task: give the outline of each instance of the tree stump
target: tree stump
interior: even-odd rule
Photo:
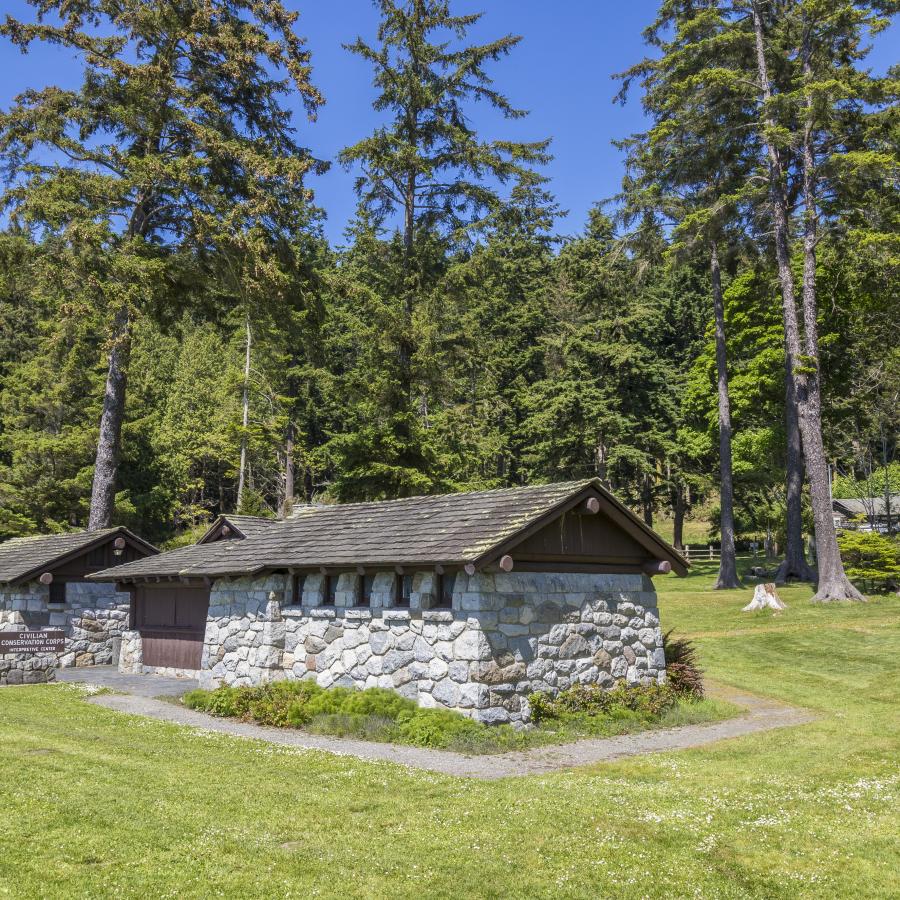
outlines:
[[[786,608],[786,604],[782,602],[777,593],[775,584],[771,583],[757,584],[754,591],[753,598],[749,604],[744,607],[742,611],[757,611],[770,608],[776,612],[780,612]]]

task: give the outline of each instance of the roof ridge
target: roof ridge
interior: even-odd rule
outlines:
[[[303,512],[320,510],[345,509],[352,507],[396,504],[456,498],[470,498],[474,496],[529,491],[537,491],[541,489],[564,488],[570,491],[595,483],[597,478],[590,478],[558,482],[550,482],[539,484],[517,485],[500,488],[490,488],[434,494],[426,494],[380,500],[355,501],[347,503],[323,503],[305,504],[297,506],[288,518],[275,521],[288,521]]]
[[[0,542],[0,547],[8,546],[13,543],[20,543],[30,541],[65,537],[88,534],[99,535],[118,530],[125,526],[113,526],[103,529],[99,529],[91,531],[86,528],[77,529],[69,531],[49,532],[50,533],[27,535],[20,535],[12,537]]]

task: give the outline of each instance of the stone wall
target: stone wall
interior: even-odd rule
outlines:
[[[116,593],[114,584],[86,582],[69,582],[66,587],[66,604],[49,604],[49,587],[36,581],[17,586],[0,588],[0,630],[62,630],[66,637],[66,649],[55,657],[55,665],[63,667],[111,664],[118,660],[120,639],[128,621],[130,599],[128,593]]]
[[[391,608],[393,574],[376,575],[370,608],[353,607],[355,575],[340,576],[334,607],[322,606],[323,578],[307,576],[300,605],[284,606],[285,578],[222,580],[213,584],[200,676],[202,687],[254,684],[282,678],[314,679],[323,686],[389,687],[425,706],[454,708],[484,722],[520,722],[528,718],[527,696],[536,690],[555,694],[577,683],[613,686],[619,679],[634,684],[665,680],[665,667],[655,593],[650,579],[640,575],[512,573],[457,575],[451,609],[432,609],[433,575],[424,571],[415,575],[409,608]]]
[[[55,670],[57,666],[56,654],[18,654],[0,654],[0,686],[28,684],[51,682],[55,680]]]

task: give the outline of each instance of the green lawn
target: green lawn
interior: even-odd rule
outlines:
[[[0,795],[0,896],[250,897],[323,896],[402,897],[897,897],[900,893],[897,812],[900,748],[900,601],[892,597],[857,606],[810,606],[807,587],[783,590],[789,609],[777,617],[739,613],[750,592],[711,593],[708,567],[687,579],[659,578],[663,624],[697,637],[709,677],[815,709],[821,718],[811,725],[740,738],[703,749],[650,756],[550,776],[491,782],[466,781],[309,752],[298,752],[128,717],[88,705],[69,686],[6,688],[0,691],[0,749],[6,762]]]

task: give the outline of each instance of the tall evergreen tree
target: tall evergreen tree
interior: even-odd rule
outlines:
[[[205,3],[88,0],[80,4],[31,0],[37,11],[32,23],[7,18],[0,31],[25,53],[36,42],[59,46],[77,56],[83,68],[83,83],[71,91],[56,86],[24,92],[0,118],[0,155],[14,180],[2,200],[14,221],[43,233],[61,235],[71,250],[68,259],[48,260],[49,265],[83,264],[82,275],[97,296],[107,336],[108,366],[93,481],[89,528],[108,526],[113,515],[134,319],[155,305],[166,303],[167,263],[178,248],[209,249],[250,227],[279,229],[290,211],[308,200],[303,178],[316,163],[296,141],[283,98],[295,91],[312,116],[322,99],[310,82],[309,55],[294,30],[295,16],[277,2],[258,4],[245,0],[215,0]]]
[[[726,17],[714,9],[688,2],[664,3],[657,19],[645,33],[646,40],[662,54],[645,59],[623,75],[623,100],[633,79],[641,80],[642,104],[652,121],[652,128],[621,143],[628,153],[629,176],[624,180],[625,219],[646,215],[646,209],[662,212],[676,227],[676,248],[697,242],[707,249],[716,352],[720,482],[720,567],[715,587],[723,590],[740,586],[736,565],[731,421],[721,260],[730,243],[729,226],[737,218],[753,148],[745,139],[742,123],[748,118],[747,103],[723,81],[709,76],[709,70],[735,55],[735,47],[729,39]]]
[[[788,363],[793,378],[815,526],[818,588],[813,601],[864,599],[844,574],[833,521],[828,466],[822,431],[822,409],[817,290],[816,250],[823,197],[840,168],[836,163],[848,148],[846,135],[854,133],[848,122],[865,115],[865,103],[877,102],[883,98],[879,80],[857,68],[865,56],[864,33],[886,27],[885,13],[896,11],[896,3],[804,0],[786,3],[776,12],[756,0],[750,0],[749,9],[755,53],[759,106],[758,129],[766,149],[770,212],[774,228],[775,251],[782,296]],[[801,315],[798,310],[795,274],[791,265],[790,176],[796,175],[802,200],[803,265]]]
[[[400,466],[396,473],[407,472],[395,486],[397,493],[434,489],[438,482],[424,470],[421,477],[414,475],[417,458],[426,469],[433,466],[432,451],[423,443],[429,422],[427,390],[420,381],[433,366],[421,356],[423,348],[431,346],[429,325],[419,313],[434,285],[434,270],[429,270],[435,238],[463,245],[468,230],[501,204],[500,185],[529,176],[529,166],[547,160],[547,142],[485,141],[473,129],[468,114],[473,102],[485,103],[509,119],[526,115],[493,86],[485,67],[507,55],[521,39],[510,34],[485,44],[467,43],[468,33],[482,14],[453,15],[448,0],[375,0],[381,16],[376,44],[359,39],[347,48],[372,64],[377,95],[373,107],[387,116],[386,124],[340,154],[344,165],[360,167],[357,187],[366,224],[376,232],[399,217],[399,255],[392,253],[398,279],[392,296],[380,302],[398,306],[397,313],[386,316],[390,329],[382,338],[394,346],[386,355],[396,355],[396,370],[378,393],[388,405],[377,418],[391,424],[387,435],[379,428],[379,443],[390,447]],[[354,453],[364,452],[374,467],[383,465],[380,449],[356,440]],[[367,491],[361,482],[355,490]]]

